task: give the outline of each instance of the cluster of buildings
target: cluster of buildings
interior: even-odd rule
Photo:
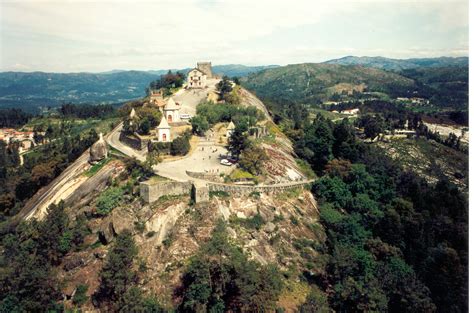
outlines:
[[[25,152],[29,150],[36,145],[34,138],[34,132],[30,131],[18,131],[14,129],[10,128],[4,128],[0,130],[0,140],[5,142],[7,144],[18,142],[19,144],[19,153]]]
[[[417,105],[421,105],[428,104],[431,102],[427,99],[418,97],[413,97],[409,98],[405,97],[397,97],[397,99],[396,100],[400,102],[409,102],[412,104]]]
[[[352,109],[348,109],[339,111],[335,110],[331,111],[334,113],[337,113],[347,115],[356,115],[360,113],[360,110],[358,108],[354,108]]]
[[[157,107],[163,114],[162,120],[156,129],[156,140],[159,142],[169,142],[172,140],[171,135],[171,128],[170,124],[182,122],[182,121],[191,117],[187,114],[181,114],[180,111],[182,106],[171,97],[165,99],[162,90],[151,90],[149,96],[149,105]],[[213,78],[212,67],[211,62],[198,62],[196,67],[190,70],[187,76],[187,82],[185,88],[192,89],[203,89],[207,87],[208,78]],[[137,115],[133,109],[130,115],[131,120]]]

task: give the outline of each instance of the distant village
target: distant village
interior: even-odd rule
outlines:
[[[38,144],[40,144],[35,142],[34,133],[33,131],[20,131],[10,128],[2,128],[0,131],[0,140],[5,142],[5,144],[9,144],[18,143],[19,145],[19,154],[26,152]]]

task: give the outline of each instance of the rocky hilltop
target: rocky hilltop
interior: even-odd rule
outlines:
[[[258,98],[243,88],[237,88],[240,105],[247,108],[256,108],[263,117],[257,125],[267,133],[254,141],[269,156],[260,165],[259,175],[254,177],[259,183],[253,187],[241,180],[241,184],[227,181],[220,182],[217,175],[209,183],[222,189],[206,189],[208,201],[197,203],[190,188],[177,193],[165,188],[162,195],[151,201],[143,195],[142,185],[146,176],[147,184],[158,184],[164,181],[171,182],[182,177],[172,171],[162,171],[168,168],[177,169],[194,155],[192,150],[185,158],[166,160],[161,164],[156,165],[155,172],[162,173],[166,177],[144,175],[143,165],[130,159],[127,153],[132,157],[142,152],[128,147],[118,139],[114,142],[114,135],[123,125],[119,125],[104,138],[115,148],[102,160],[94,154],[95,164],[87,163],[89,151],[83,155],[52,183],[38,192],[26,205],[18,216],[28,220],[35,218],[41,220],[48,219],[49,206],[60,202],[72,224],[80,222],[87,231],[80,249],[67,253],[55,266],[61,286],[65,307],[78,307],[75,298],[81,286],[88,286],[81,309],[90,310],[101,306],[96,299],[101,287],[101,272],[109,261],[109,255],[116,245],[116,240],[124,234],[131,235],[137,250],[134,265],[140,268],[137,275],[136,286],[158,300],[163,307],[172,308],[180,305],[184,297],[176,294],[183,286],[183,276],[188,269],[189,262],[210,241],[217,224],[224,222],[228,243],[240,249],[248,260],[262,266],[274,266],[278,271],[298,273],[308,266],[302,254],[311,254],[315,259],[319,253],[316,248],[324,242],[325,234],[320,224],[317,204],[311,192],[305,188],[305,182],[311,182],[312,175],[296,161],[291,141],[273,123],[265,106]],[[296,274],[290,274],[285,281],[282,296],[275,299],[280,307],[292,310],[304,300],[310,289],[302,284],[303,293],[295,294],[295,289],[300,283]],[[209,175],[196,178],[186,176],[189,181],[202,181],[205,185]],[[218,123],[211,131],[218,133],[222,126]],[[197,170],[190,164],[186,174]],[[185,95],[177,95],[175,99],[187,99]],[[314,271],[321,267],[313,264]]]

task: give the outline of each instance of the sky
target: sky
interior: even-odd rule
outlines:
[[[468,56],[468,0],[307,0],[236,0],[232,1],[190,0],[82,1],[60,0],[52,1],[34,0],[0,1],[0,71],[97,72],[119,69],[138,70],[150,70],[193,67],[197,61],[210,61],[214,64],[279,65],[309,62],[320,62],[349,55],[362,56],[381,56],[395,58],[458,56]]]

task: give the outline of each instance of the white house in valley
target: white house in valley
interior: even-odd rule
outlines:
[[[171,135],[170,130],[171,128],[168,123],[165,117],[163,116],[161,121],[159,125],[156,130],[157,138],[159,142],[170,142],[171,140]]]
[[[359,114],[360,110],[357,108],[355,108],[353,109],[342,110],[340,113],[342,114],[349,115],[354,115]]]

